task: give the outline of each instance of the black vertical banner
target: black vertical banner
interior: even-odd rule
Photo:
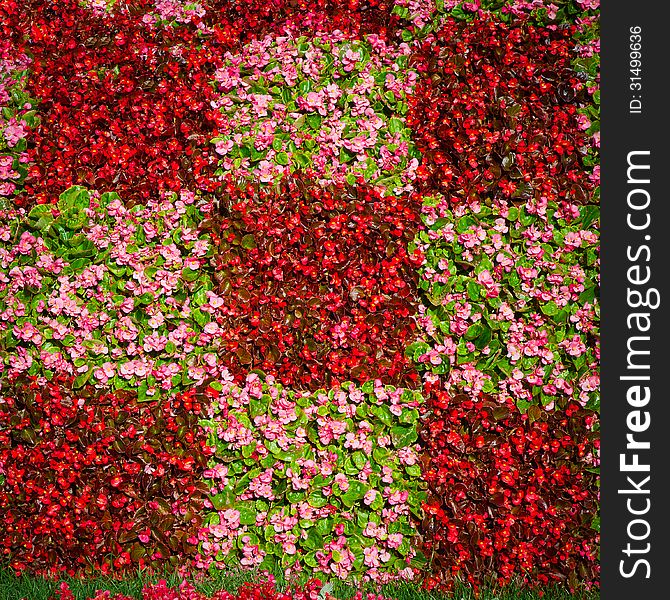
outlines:
[[[670,299],[670,236],[667,232],[670,170],[668,144],[670,104],[668,94],[670,24],[666,2],[609,2],[602,6],[601,22],[602,40],[601,103],[602,351],[601,357],[602,397],[601,559],[602,563],[601,597],[605,600],[622,598],[659,599],[668,597],[670,538],[666,484],[669,473],[667,458],[670,445],[670,396],[666,387],[670,377],[670,349],[667,328]]]

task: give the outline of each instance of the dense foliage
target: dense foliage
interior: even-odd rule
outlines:
[[[504,583],[513,578],[523,578],[535,584],[564,581],[575,587],[579,581],[594,584],[598,577],[598,488],[599,442],[597,414],[571,401],[564,409],[522,414],[511,400],[502,403],[487,395],[477,398],[463,394],[452,395],[436,388],[427,399],[432,418],[422,426],[421,438],[431,458],[424,467],[424,476],[432,493],[426,505],[423,525],[425,549],[436,573],[430,581],[430,585],[461,578],[475,584],[482,581]]]
[[[0,509],[3,525],[0,535],[1,556],[16,570],[41,573],[102,571],[106,573],[144,566],[157,566],[168,561],[174,565],[184,556],[195,553],[207,487],[201,479],[210,454],[203,433],[195,428],[202,407],[193,394],[186,394],[161,404],[139,404],[129,391],[100,395],[89,388],[73,392],[71,382],[60,377],[50,380],[30,378],[14,382],[13,395],[3,394],[0,401]]]
[[[210,418],[202,422],[216,451],[206,474],[211,484],[210,514],[203,532],[201,566],[239,565],[272,569],[279,563],[287,575],[321,572],[344,580],[352,577],[383,581],[401,577],[412,579],[425,561],[415,548],[416,524],[425,495],[422,488],[417,429],[421,397],[419,393],[383,385],[379,380],[357,387],[348,382],[335,390],[296,394],[252,372],[242,388],[229,383],[215,386]]]
[[[599,320],[599,79],[598,0],[351,0],[127,0],[0,0],[0,509],[2,557],[18,572],[121,573],[166,563],[184,568],[278,567],[308,583],[295,597],[315,599],[328,594],[312,576],[375,581],[420,578],[428,587],[517,581],[595,586],[598,578]],[[286,598],[269,581],[215,598]],[[204,597],[186,584],[178,591],[148,585],[144,597],[159,600]]]
[[[228,372],[214,359],[209,315],[197,308],[207,303],[212,284],[208,274],[200,271],[211,244],[196,231],[201,215],[192,193],[168,194],[157,201],[127,209],[116,193],[94,194],[79,186],[62,193],[56,206],[36,205],[27,216],[24,211],[7,213],[1,228],[0,262],[8,276],[0,280],[3,346],[10,351],[2,356],[10,376],[26,373],[51,377],[55,374],[74,375],[75,389],[89,382],[101,387],[139,390],[140,400],[162,397],[166,391],[185,389],[209,376],[219,376]]]
[[[219,329],[219,351],[235,373],[257,367],[300,389],[315,389],[348,380],[362,382],[379,376],[389,383],[416,382],[416,375],[403,353],[406,345],[417,337],[415,320],[417,296],[415,268],[421,261],[420,253],[410,256],[407,248],[419,225],[415,204],[407,196],[385,196],[363,185],[322,188],[297,177],[283,184],[279,189],[247,187],[241,191],[228,184],[218,201],[217,214],[201,225],[211,233],[214,254],[211,261],[215,290],[224,306],[216,316]]]

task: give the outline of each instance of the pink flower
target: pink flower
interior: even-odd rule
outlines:
[[[267,160],[262,160],[259,164],[256,174],[260,181],[266,183],[272,181],[274,176],[273,168],[273,164]]]
[[[409,466],[413,465],[417,463],[417,456],[415,452],[410,448],[406,447],[407,448],[401,448],[398,453],[398,457],[401,463]]]
[[[342,57],[343,68],[345,72],[350,72],[354,69],[356,64],[361,58],[361,54],[350,49],[347,49],[343,58]]]
[[[234,144],[232,140],[228,140],[224,141],[222,140],[215,143],[215,150],[218,154],[222,155],[226,155],[233,148]]]
[[[371,567],[380,567],[379,552],[376,546],[371,546],[363,549],[364,557],[364,565]]]
[[[363,500],[366,505],[369,506],[374,502],[378,494],[377,490],[372,489],[367,492],[366,493]]]
[[[1,183],[0,184],[0,196],[10,196],[16,189],[16,185],[10,182],[3,182]]]
[[[334,479],[334,483],[337,483],[342,491],[345,492],[349,489],[349,483],[348,479],[345,474],[339,473],[335,475]]]
[[[409,492],[406,490],[394,490],[390,495],[388,499],[389,504],[394,505],[404,503],[408,500]]]

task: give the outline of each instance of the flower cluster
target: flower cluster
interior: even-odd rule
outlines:
[[[208,303],[212,282],[203,270],[211,244],[196,230],[201,217],[193,194],[185,190],[128,210],[115,193],[98,194],[76,186],[62,194],[57,205],[36,205],[28,215],[19,211],[0,228],[0,263],[5,274],[0,277],[0,303],[2,347],[12,351],[1,358],[10,377],[25,373],[50,377],[56,374],[73,375],[75,389],[89,382],[97,386],[139,390],[140,400],[155,399],[180,386],[184,390],[208,377],[224,377],[227,371],[213,353],[210,315],[197,308]]]
[[[376,44],[384,48],[383,24],[388,14],[384,2],[369,0],[351,8],[329,0],[296,3],[277,0],[209,0],[195,3],[173,0],[134,0],[131,5],[99,0],[64,0],[55,5],[37,0],[26,0],[13,8],[11,35],[30,45],[32,61],[27,93],[41,100],[41,127],[33,133],[29,157],[35,164],[21,203],[54,203],[61,192],[75,184],[119,193],[131,203],[145,203],[149,197],[165,190],[197,189],[211,190],[218,186],[214,173],[219,156],[208,142],[219,133],[220,110],[211,107],[221,98],[209,84],[227,49],[236,54],[244,44],[272,31],[327,35],[331,31],[346,31],[351,43],[370,49],[370,43],[354,39],[364,32],[376,34]],[[359,65],[362,74],[393,66],[400,71],[390,73],[397,82],[381,92],[381,113],[404,106],[406,49],[387,48],[388,57],[377,51],[374,64]],[[375,153],[385,146],[384,157],[376,157],[380,165],[398,160],[411,163],[406,154],[407,133],[399,140],[385,130],[380,136]],[[401,117],[387,126],[404,131]],[[395,168],[394,173],[399,180],[412,177]],[[370,120],[363,115],[351,118],[355,120]],[[361,128],[360,135],[368,136],[368,129]],[[372,93],[360,88],[363,98]],[[353,72],[344,79],[355,81]]]
[[[327,599],[329,591],[311,576],[380,582],[425,574],[427,586],[449,586],[455,579],[596,584],[598,531],[599,288],[599,79],[598,0],[351,0],[61,0],[0,2],[0,521],[0,553],[15,570],[42,573],[113,573],[167,562],[213,570],[233,567],[277,569],[307,585],[294,593],[301,600]],[[145,600],[205,599],[189,582],[171,591],[164,582],[144,589]],[[269,580],[216,600],[293,597]]]
[[[565,32],[555,35],[528,24],[507,25],[483,19],[464,25],[447,19],[433,41],[426,43],[435,53],[426,59],[427,74],[417,89],[414,107],[428,124],[419,126],[418,146],[427,151],[419,173],[428,189],[441,190],[443,194],[425,198],[423,213],[426,229],[417,235],[416,245],[426,257],[419,286],[426,295],[419,319],[427,339],[409,347],[408,352],[434,374],[445,375],[446,386],[475,395],[491,392],[501,402],[511,397],[523,413],[532,405],[563,408],[570,398],[589,408],[599,409],[598,269],[599,255],[597,188],[598,175],[583,160],[590,146],[578,125],[577,95],[586,93],[569,65],[571,43]]]
[[[253,367],[277,376],[285,384],[301,389],[315,389],[347,380],[360,382],[381,376],[386,383],[407,384],[417,378],[404,354],[404,347],[418,336],[413,318],[416,312],[416,267],[421,261],[420,253],[409,256],[406,245],[413,239],[419,220],[413,199],[383,195],[363,185],[322,188],[300,177],[283,183],[278,191],[263,185],[240,190],[228,185],[218,199],[218,215],[202,225],[209,229],[214,247],[210,266],[216,285],[206,304],[220,357],[236,376]]]
[[[584,204],[590,201],[594,183],[582,159],[590,145],[578,123],[578,109],[588,98],[586,87],[571,65],[575,45],[567,27],[554,32],[525,23],[503,24],[486,18],[467,23],[453,19],[447,20],[436,34],[422,44],[426,73],[417,86],[412,100],[408,124],[414,128],[415,142],[424,157],[417,176],[427,190],[442,192],[451,203],[490,198],[539,203],[561,199]]]
[[[71,380],[57,377],[49,381],[43,378],[23,378],[6,388],[0,398],[0,515],[3,525],[0,535],[0,554],[14,570],[45,574],[87,572],[119,573],[129,569],[183,561],[196,550],[198,528],[202,522],[202,509],[207,489],[201,478],[209,453],[204,433],[197,425],[202,406],[193,392],[172,398],[161,404],[138,404],[134,395],[128,392],[100,395],[89,388],[72,391]]]
[[[441,27],[446,19],[455,18],[468,22],[482,16],[492,16],[497,20],[505,22],[518,18],[553,29],[562,24],[581,24],[598,16],[600,0],[526,0],[474,0],[467,2],[460,0],[395,0],[391,13],[401,19],[397,26],[403,39],[407,41],[425,37]]]
[[[303,587],[293,586],[283,591],[278,590],[275,578],[271,574],[265,573],[259,582],[242,584],[235,592],[220,590],[211,595],[200,593],[191,582],[184,580],[176,588],[170,587],[166,581],[162,580],[155,584],[146,584],[142,590],[141,600],[334,600],[320,580],[311,578]],[[100,590],[88,600],[137,600],[121,593],[112,595],[109,591]],[[53,600],[75,600],[75,596],[67,582],[61,582]],[[386,600],[380,595],[370,594],[364,595],[359,591],[351,600]]]
[[[197,27],[147,27],[135,10],[119,10],[103,17],[80,5],[79,0],[63,0],[56,8],[50,3],[28,1],[22,4],[17,29],[31,44],[31,71],[26,84],[29,93],[40,100],[41,125],[33,134],[29,157],[35,164],[26,185],[27,194],[19,200],[24,203],[54,203],[61,192],[75,184],[121,193],[130,203],[143,203],[165,190],[208,189],[211,158],[207,146],[214,123],[208,116],[213,110],[208,105],[212,90],[207,82],[221,57],[213,44],[196,44]]]
[[[427,580],[428,586],[451,586],[456,579],[476,585],[486,581],[502,584],[521,578],[534,585],[567,581],[573,589],[579,584],[598,585],[599,529],[598,504],[599,424],[596,413],[571,402],[563,411],[521,414],[511,400],[503,404],[486,396],[476,399],[464,394],[451,395],[434,386],[426,398],[432,419],[421,426],[421,437],[428,456],[423,471],[431,496],[425,507],[423,549],[432,560],[434,571]]]
[[[483,392],[493,394],[501,403],[512,397],[523,413],[531,406],[564,408],[570,398],[589,408],[599,409],[599,305],[597,297],[599,284],[599,237],[596,229],[599,213],[595,206],[532,200],[518,206],[513,201],[473,202],[453,208],[440,196],[426,200],[422,211],[426,230],[419,233],[416,243],[426,255],[419,287],[425,292],[426,304],[420,307],[420,321],[426,340],[409,346],[408,351],[429,372],[445,375],[444,380],[449,387],[477,396]]]
[[[221,157],[219,173],[248,178],[263,182],[273,182],[298,169],[310,170],[320,184],[349,181],[352,185],[359,175],[396,193],[411,190],[419,155],[413,150],[404,118],[407,108],[406,99],[416,80],[416,73],[408,67],[409,45],[388,45],[380,36],[370,34],[362,40],[349,39],[341,32],[323,33],[311,39],[305,36],[294,38],[291,31],[280,37],[268,36],[249,44],[239,53],[226,53],[222,67],[215,73],[216,85],[221,94],[214,104],[221,109],[217,135],[213,140],[215,152]]]
[[[142,19],[143,23],[150,26],[173,25],[180,25],[194,23],[199,24],[201,28],[202,18],[205,17],[206,13],[203,3],[184,0],[155,0],[155,12],[148,12]]]
[[[210,417],[200,422],[210,433],[210,444],[217,447],[206,475],[211,485],[207,526],[200,533],[201,545],[198,566],[211,569],[234,565],[272,569],[280,565],[287,575],[306,576],[315,571],[344,579],[351,577],[384,581],[397,577],[412,578],[423,561],[413,541],[424,495],[421,489],[417,427],[421,397],[419,393],[383,385],[379,380],[367,382],[360,388],[349,382],[328,392],[298,393],[285,389],[271,378],[251,373],[242,387],[230,383],[212,384],[209,390],[214,397]]]
[[[7,208],[11,205],[10,198],[19,193],[28,172],[27,136],[29,129],[34,127],[38,121],[33,107],[34,101],[25,93],[25,81],[30,60],[23,52],[17,50],[7,37],[0,40],[0,208]]]

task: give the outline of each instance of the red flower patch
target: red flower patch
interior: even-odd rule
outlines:
[[[103,190],[117,190],[132,203],[143,202],[149,195],[165,189],[176,191],[184,187],[209,189],[208,173],[209,157],[206,147],[212,130],[208,100],[210,75],[219,56],[212,45],[197,45],[194,28],[174,27],[151,30],[143,25],[137,14],[116,12],[109,18],[96,17],[73,0],[58,3],[30,2],[24,8],[25,36],[30,39],[33,64],[27,87],[40,101],[41,126],[34,132],[31,160],[35,165],[26,186],[31,203],[53,203],[62,191],[74,184],[97,186]]]
[[[486,198],[515,198],[543,203],[564,199],[579,203],[586,203],[594,186],[581,159],[590,144],[577,122],[577,109],[587,101],[587,90],[571,65],[575,52],[570,27],[551,30],[524,23],[510,25],[481,18],[468,23],[451,18],[445,20],[441,29],[423,43],[419,59],[425,77],[417,86],[407,122],[415,131],[415,143],[425,157],[417,173],[428,193],[441,192],[452,202]]]
[[[332,386],[346,380],[361,382],[380,376],[387,383],[399,385],[415,382],[416,376],[404,354],[404,346],[415,337],[416,277],[415,268],[422,257],[407,255],[407,244],[414,236],[418,221],[416,206],[406,197],[382,197],[379,193],[364,187],[321,189],[294,179],[279,190],[248,187],[242,192],[229,185],[219,204],[220,215],[202,225],[209,228],[217,248],[213,261],[219,292],[229,315],[219,323],[223,330],[220,337],[222,361],[240,377],[254,367],[279,377],[283,384],[312,389]]]
[[[142,600],[320,600],[335,600],[319,579],[310,579],[304,586],[291,586],[283,591],[277,591],[275,580],[272,575],[267,575],[260,581],[242,584],[236,592],[221,590],[210,595],[199,592],[190,582],[184,581],[176,588],[170,588],[166,581],[162,580],[155,584],[146,584],[142,590]],[[117,594],[113,596],[107,591],[100,590],[88,600],[134,600],[134,598],[123,594]],[[74,600],[75,596],[67,583],[61,582],[54,600]],[[380,594],[369,593],[365,594],[358,590],[351,600],[387,600]]]
[[[186,394],[162,404],[138,404],[131,394],[121,392],[95,397],[84,390],[72,391],[67,381],[38,382],[33,379],[12,385],[13,394],[2,397],[0,404],[0,545],[1,556],[18,572],[48,573],[98,570],[117,573],[143,566],[156,566],[169,560],[171,564],[181,564],[195,549],[195,536],[202,521],[199,515],[207,489],[201,478],[209,455],[204,437],[196,424],[202,408],[194,394]]]
[[[450,586],[457,577],[477,586],[484,581],[506,583],[517,577],[537,585],[567,580],[572,588],[579,583],[597,583],[599,568],[598,474],[599,436],[597,414],[572,402],[564,411],[520,413],[512,401],[502,405],[486,399],[474,400],[464,395],[449,397],[444,391],[433,391],[429,398],[430,420],[422,425],[421,436],[427,449],[423,467],[432,497],[425,506],[426,516],[423,523],[425,534],[424,551],[432,557],[435,573],[431,583]]]

